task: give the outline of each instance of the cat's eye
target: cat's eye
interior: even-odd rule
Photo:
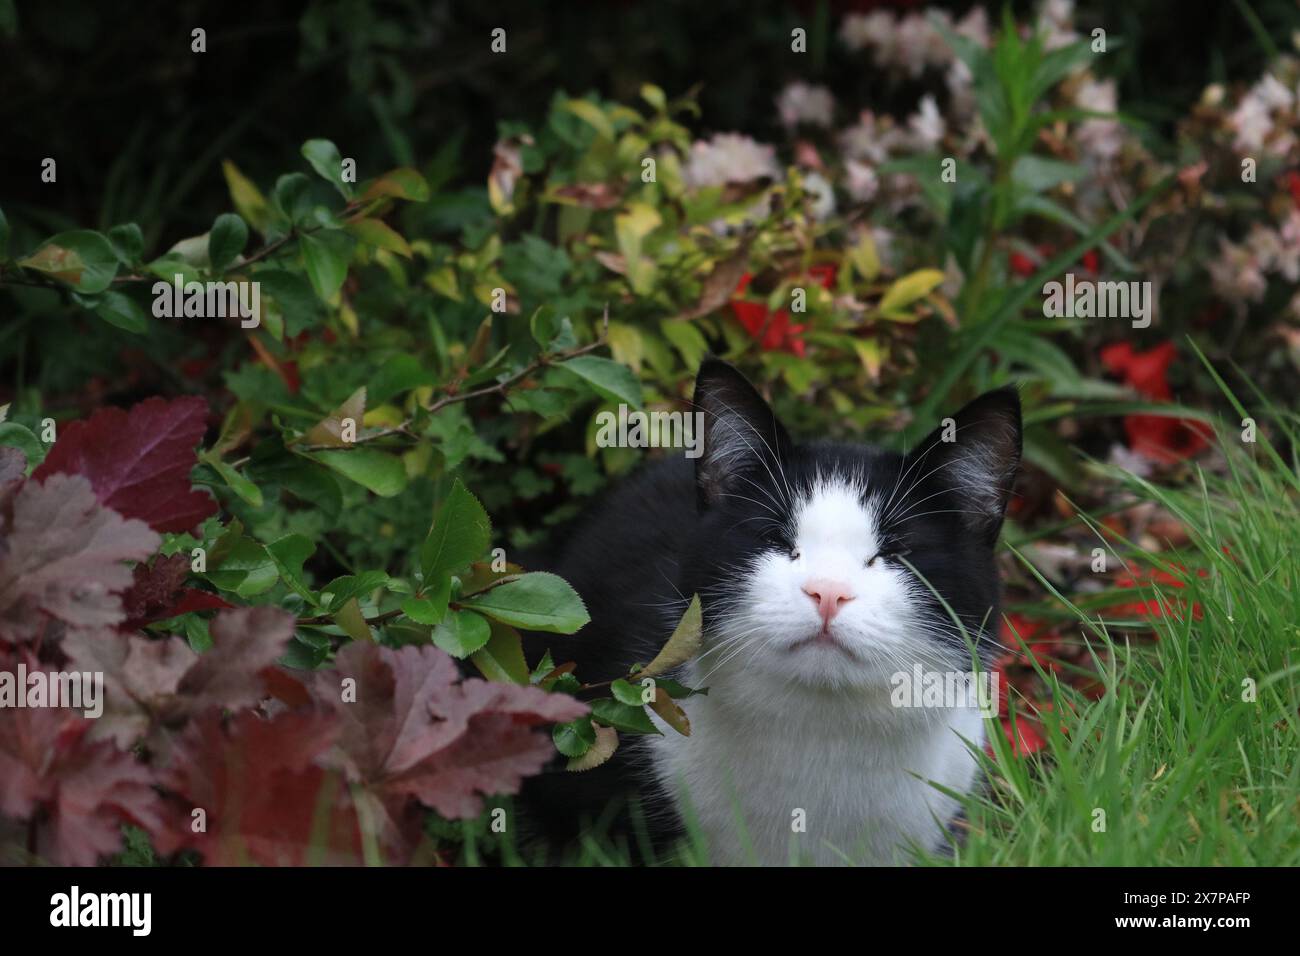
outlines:
[[[886,548],[879,551],[873,556],[864,562],[864,566],[868,568],[873,567],[878,559],[882,559],[900,558],[905,557],[911,553],[910,549],[906,549],[899,547]]]

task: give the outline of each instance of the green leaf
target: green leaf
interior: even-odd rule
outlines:
[[[898,315],[908,306],[927,295],[944,281],[945,275],[941,269],[925,268],[913,272],[896,280],[888,289],[882,299],[879,308],[883,315]]]
[[[615,231],[619,252],[623,257],[626,276],[634,292],[644,294],[651,290],[656,270],[654,260],[642,255],[642,241],[662,223],[661,215],[651,206],[638,202],[628,204],[627,212],[615,216]]]
[[[412,251],[406,239],[383,221],[373,218],[365,218],[349,222],[345,228],[364,244],[389,251],[409,259],[412,258]]]
[[[1074,182],[1086,174],[1086,168],[1082,165],[1030,154],[1019,157],[1012,168],[1011,180],[1017,187],[1035,193],[1046,191],[1065,182]]]
[[[616,752],[619,742],[619,738],[616,730],[603,726],[594,726],[595,736],[595,741],[583,755],[569,760],[566,765],[566,771],[575,772],[581,772],[593,769],[605,763]]]
[[[96,303],[93,310],[100,318],[112,325],[134,334],[141,334],[148,329],[148,317],[143,308],[126,294],[111,290],[104,293]]]
[[[463,659],[484,647],[488,642],[492,631],[487,620],[477,613],[463,611],[454,611],[435,627],[432,635],[433,643],[447,653],[458,659]]]
[[[319,232],[301,235],[300,243],[308,276],[318,297],[326,303],[332,303],[346,278],[354,241],[340,230],[324,230]]]
[[[615,699],[630,706],[639,707],[645,703],[642,699],[642,688],[634,685],[627,680],[621,678],[613,681],[610,686],[611,692]]]
[[[318,646],[308,642],[299,633],[290,642],[285,653],[278,661],[280,665],[290,669],[299,670],[313,670],[321,666],[325,661],[329,652],[329,645]]]
[[[0,262],[7,258],[8,244],[10,229],[7,219],[4,214],[2,209],[0,209]]]
[[[522,646],[522,638],[518,631],[499,622],[490,621],[491,635],[487,644],[472,655],[472,661],[486,679],[524,685],[529,685],[529,673]]]
[[[612,124],[601,108],[590,101],[578,99],[570,99],[564,103],[564,108],[578,117],[591,126],[605,139],[613,140],[616,134]]]
[[[417,357],[408,353],[403,353],[393,357],[380,368],[366,390],[371,404],[377,406],[400,394],[417,387],[434,384],[435,376],[432,370],[424,365]]]
[[[322,313],[322,308],[309,283],[298,273],[280,269],[263,269],[253,272],[253,278],[260,283],[262,295],[277,304],[284,315],[289,335],[293,336],[317,323]]]
[[[244,251],[248,237],[248,228],[242,217],[232,213],[224,213],[216,218],[209,234],[209,258],[212,269],[218,272],[224,271],[232,261]]]
[[[304,143],[301,149],[302,154],[317,173],[335,187],[346,198],[352,198],[354,185],[343,180],[342,157],[336,145],[331,141],[323,139],[313,139]]]
[[[261,508],[263,504],[263,495],[257,485],[229,464],[222,461],[216,455],[203,455],[202,460],[218,472],[227,485],[238,496],[254,508]]]
[[[591,702],[592,718],[617,730],[634,733],[662,735],[660,731],[656,728],[642,705],[632,706],[613,699],[604,699]]]
[[[491,541],[491,525],[489,517],[476,497],[457,478],[451,490],[436,515],[432,526],[421,547],[421,568],[426,582],[435,582],[442,576],[467,565],[486,551]]]
[[[401,603],[401,610],[409,617],[418,623],[431,626],[436,625],[442,621],[446,615],[451,591],[451,577],[443,577],[437,585],[425,590],[422,597],[409,597]]]
[[[553,741],[557,749],[562,755],[572,758],[580,757],[587,752],[596,741],[596,732],[590,716],[585,715],[570,722],[558,724],[552,729]]]
[[[582,355],[565,361],[556,366],[580,378],[600,396],[610,401],[623,403],[636,408],[642,406],[642,396],[640,383],[630,369],[620,363],[596,356]]]
[[[428,598],[418,598],[412,597],[404,600],[401,604],[402,612],[413,621],[421,625],[434,626],[440,624],[446,615],[447,609],[447,602],[436,603]]]
[[[101,292],[109,287],[118,270],[119,260],[107,238],[97,232],[86,230],[74,230],[55,235],[42,244],[32,255],[18,261],[19,266],[41,272],[75,287],[82,293],[89,294]]]
[[[321,589],[321,594],[326,600],[326,609],[332,611],[340,607],[353,598],[367,597],[378,588],[388,585],[391,579],[384,571],[372,570],[353,575],[344,575],[333,580]]]
[[[278,539],[265,547],[276,564],[282,579],[291,589],[314,605],[320,604],[316,596],[306,585],[303,578],[303,564],[315,552],[315,546],[306,536],[299,534],[290,534]]]
[[[350,598],[333,614],[333,621],[347,633],[353,639],[359,641],[374,641],[374,635],[366,621],[356,598]]]
[[[114,226],[108,230],[107,237],[121,263],[125,266],[129,266],[139,261],[143,253],[144,245],[142,231],[136,223],[132,222]],[[3,244],[0,242],[0,256],[3,256]]]
[[[691,659],[699,652],[702,638],[702,608],[699,596],[694,594],[690,603],[671,636],[655,657],[648,665],[637,672],[638,678],[658,675]]]
[[[400,459],[375,449],[357,447],[349,450],[323,450],[312,453],[311,457],[345,477],[383,497],[392,497],[406,488],[408,478],[405,467]]]
[[[386,197],[396,198],[418,202],[426,202],[430,197],[430,190],[428,184],[422,175],[414,169],[404,167],[389,171],[370,183],[362,197],[366,201]]]
[[[217,569],[208,572],[208,579],[221,590],[232,591],[244,598],[256,596],[272,588],[280,578],[279,568],[265,547],[252,539],[242,535]]]
[[[222,169],[232,201],[236,210],[242,218],[260,233],[265,234],[269,222],[270,214],[267,202],[263,195],[251,181],[247,179],[231,161],[223,160]]]
[[[464,606],[474,608],[504,623],[529,629],[557,633],[574,633],[591,620],[582,600],[575,590],[559,576],[546,572],[533,572],[498,585],[465,599],[461,602]]]

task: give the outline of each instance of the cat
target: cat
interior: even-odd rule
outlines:
[[[545,644],[585,682],[608,681],[653,658],[695,594],[701,597],[704,627],[701,653],[672,676],[688,686],[709,691],[679,701],[690,722],[689,737],[658,723],[663,736],[623,737],[616,755],[599,769],[576,773],[557,768],[527,782],[523,801],[551,836],[570,837],[626,796],[640,803],[653,836],[667,840],[691,821],[714,864],[889,864],[905,861],[908,848],[942,849],[959,802],[936,787],[961,795],[977,784],[975,750],[984,744],[984,721],[971,699],[944,700],[940,707],[897,707],[898,674],[972,672],[972,644],[986,664],[998,630],[999,584],[994,552],[1021,454],[1021,405],[1013,387],[987,392],[965,406],[908,453],[829,442],[795,444],[758,391],[731,365],[709,356],[700,365],[693,398],[705,421],[703,452],[694,462],[675,456],[645,465],[577,521],[546,562],[584,597],[592,620],[574,637],[529,635],[526,645],[534,659]]]

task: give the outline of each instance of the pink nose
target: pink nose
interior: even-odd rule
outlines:
[[[843,604],[855,599],[855,594],[847,583],[830,580],[817,579],[808,581],[802,589],[818,606],[819,613],[825,626],[838,614]]]

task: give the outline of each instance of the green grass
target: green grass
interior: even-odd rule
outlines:
[[[1055,599],[1070,607],[1094,653],[1107,688],[1095,702],[1052,680],[1054,712],[1066,715],[1063,721],[1045,721],[1049,745],[1032,758],[1015,759],[1001,734],[995,738],[995,758],[987,761],[990,791],[967,801],[972,833],[951,862],[974,865],[1295,865],[1300,862],[1300,631],[1300,486],[1295,471],[1260,434],[1255,445],[1242,443],[1239,431],[1220,430],[1220,442],[1228,457],[1225,475],[1198,473],[1191,487],[1172,491],[1113,469],[1111,474],[1141,500],[1156,501],[1186,524],[1192,543],[1176,555],[1143,555],[1146,565],[1167,567],[1172,560],[1187,566],[1186,587],[1164,591],[1185,610],[1153,620],[1157,640],[1123,642],[1034,572]],[[1297,442],[1284,414],[1273,415],[1293,449]]]
[[[1049,745],[1038,758],[1015,760],[999,735],[989,767],[991,792],[967,802],[973,830],[955,862],[976,865],[1294,865],[1300,861],[1300,701],[1296,678],[1300,663],[1300,512],[1296,471],[1261,434],[1255,444],[1243,443],[1239,431],[1220,429],[1220,445],[1226,451],[1227,473],[1215,476],[1198,471],[1191,488],[1165,489],[1115,469],[1110,474],[1141,500],[1157,502],[1185,523],[1192,543],[1178,555],[1140,555],[1147,566],[1186,565],[1185,588],[1165,591],[1185,612],[1154,619],[1156,641],[1121,642],[1038,575],[1045,587],[1074,613],[1084,637],[1095,650],[1107,692],[1095,703],[1052,681],[1054,711],[1066,715],[1064,730],[1048,721]],[[1297,444],[1287,416],[1274,410],[1273,419],[1293,449]],[[1239,416],[1246,410],[1223,388]]]

